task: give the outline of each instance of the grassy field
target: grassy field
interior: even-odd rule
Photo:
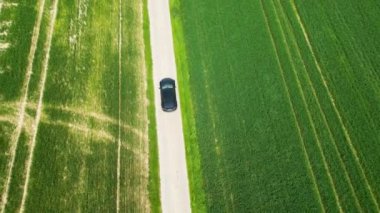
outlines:
[[[85,0],[27,0],[13,1],[5,0],[1,2],[0,21],[0,183],[1,201],[0,212],[13,212],[18,210],[30,212],[151,212],[160,212],[160,206],[156,140],[154,132],[156,124],[151,121],[154,116],[152,89],[150,51],[149,42],[146,38],[147,21],[146,1],[131,1],[127,3],[117,0],[110,1],[102,0],[91,1]]]
[[[191,1],[171,0],[172,25],[174,29],[175,45],[184,127],[191,193],[192,207],[195,212],[304,211],[353,211],[378,212],[380,200],[380,119],[380,46],[378,38],[380,34],[380,3],[374,0],[361,1],[351,0],[324,1],[278,0],[244,0],[238,1],[216,0],[195,0]]]

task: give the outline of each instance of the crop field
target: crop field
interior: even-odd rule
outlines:
[[[322,212],[379,212],[380,196],[380,48],[380,2],[375,0],[358,1],[354,0],[285,0],[193,0],[189,1],[171,0],[172,25],[174,30],[176,58],[182,107],[192,205],[194,212]]]
[[[149,42],[146,38],[146,1],[94,0],[0,0],[0,212],[137,212],[149,212],[159,207],[157,156],[155,149],[155,136],[149,129],[154,129],[154,122],[148,122],[154,115],[154,111],[151,92],[151,67],[150,56],[145,56],[147,50],[150,55]],[[153,152],[153,159],[148,156]]]

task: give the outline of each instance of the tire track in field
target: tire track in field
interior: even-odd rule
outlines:
[[[80,116],[94,119],[100,122],[115,125],[120,125],[121,128],[134,134],[144,140],[148,140],[147,136],[138,129],[130,125],[126,124],[119,123],[118,119],[115,119],[104,114],[103,114],[96,112],[89,112],[84,110],[80,108],[76,108],[64,106],[60,106],[50,105],[49,104],[44,106],[44,109],[55,110],[63,111],[63,112],[67,113],[71,113]]]
[[[68,113],[73,114],[69,116],[80,116],[86,118],[94,119],[98,122],[104,124],[108,124],[118,126],[118,120],[101,113],[96,112],[92,112],[86,111],[80,108],[66,106],[60,105],[45,104],[44,107],[45,110],[60,111],[64,113]],[[130,125],[126,124],[121,124],[121,127],[124,131],[128,131],[139,137],[143,140],[149,140],[146,134],[138,129]],[[9,103],[1,103],[0,108],[7,108],[12,109],[16,108],[17,103],[11,102]],[[6,116],[0,116],[0,120],[8,121],[12,120],[11,124],[15,125],[17,123],[17,119],[12,117]],[[37,104],[29,102],[26,107],[26,109],[30,109],[37,110]],[[29,116],[25,113],[25,117]],[[54,122],[49,122],[52,124]],[[44,120],[44,118],[41,119]]]
[[[94,119],[98,122],[100,122],[113,125],[118,125],[118,120],[101,113],[95,112],[91,112],[78,108],[60,105],[45,104],[44,107],[45,110],[54,110],[72,114],[71,116],[75,115],[87,118]],[[141,131],[137,128],[134,127],[127,124],[121,124],[121,128],[143,138],[144,140],[148,140],[148,137]],[[5,108],[15,109],[17,104],[17,103],[12,102],[8,103],[2,103],[0,104],[0,108],[6,107]],[[26,109],[31,109],[36,110],[37,106],[37,104],[29,102],[26,107]],[[4,120],[13,120],[12,124],[16,124],[17,123],[17,119],[4,116],[1,117]],[[26,113],[25,116],[29,116]]]
[[[12,117],[0,116],[0,122],[2,122],[10,124],[14,124],[14,120],[15,121]]]
[[[312,93],[316,101],[319,110],[322,116],[323,122],[327,128],[329,135],[329,137],[331,140],[335,150],[338,154],[340,163],[344,170],[345,176],[346,178],[349,182],[350,189],[351,191],[354,195],[356,204],[359,209],[362,210],[362,209],[359,203],[357,196],[353,187],[351,178],[349,177],[347,169],[342,158],[342,154],[340,152],[336,144],[336,141],[333,136],[330,125],[328,124],[326,116],[323,110],[313,83],[312,82],[309,74],[307,71],[306,65],[301,54],[301,51],[297,43],[293,39],[294,45],[296,48],[297,56],[301,59],[302,63],[302,65],[306,78],[307,76],[307,81],[312,91]],[[289,19],[285,15],[282,4],[278,1],[277,1],[283,17],[283,19],[286,23],[286,25],[293,38],[295,39],[295,32],[294,32],[292,27],[291,27]],[[287,48],[289,49],[289,45]]]
[[[298,134],[305,157],[307,162],[307,166],[309,171],[310,172],[313,184],[316,191],[318,200],[323,212],[327,212],[323,205],[319,189],[317,183],[315,175],[311,165],[310,158],[308,154],[306,149],[305,142],[303,139],[300,127],[295,111],[294,106],[291,100],[290,95],[289,89],[286,83],[285,76],[284,78],[284,73],[279,57],[278,52],[274,39],[272,31],[269,25],[269,21],[267,15],[267,14],[264,8],[264,4],[262,0],[260,0],[260,3],[265,21],[266,27],[270,37],[272,45],[274,49],[276,56],[276,61],[279,68],[283,83],[286,93],[289,104],[292,111],[292,113],[296,126]]]
[[[104,128],[92,129],[94,128],[89,128],[81,122],[74,122],[62,120],[52,119],[51,120],[48,116],[42,115],[40,122],[46,124],[54,126],[58,126],[73,130],[79,134],[86,134],[91,133],[91,135],[98,139],[105,140],[104,142],[110,143],[115,142],[115,137],[109,132],[102,129]],[[13,126],[16,124],[17,120],[16,118],[17,116],[15,111],[11,111],[6,115],[0,115],[0,123],[4,123],[8,125]],[[130,126],[122,125],[123,130],[133,133],[136,137],[143,141],[147,141],[147,137],[141,135],[145,134],[141,132],[137,133],[133,132]],[[101,125],[113,125],[117,126],[117,122],[112,122],[101,120],[100,126]],[[11,104],[0,104],[0,110],[3,106],[12,110],[14,107],[15,103]],[[137,155],[138,154],[138,150],[131,149],[129,145],[123,143],[122,147],[127,147],[127,149]],[[27,114],[25,120],[35,120]],[[83,117],[88,117],[96,119],[98,118],[90,116],[95,113],[88,113],[91,114]],[[28,103],[28,109],[32,109],[36,110],[36,106],[30,107]],[[102,119],[109,118],[104,115],[100,115]],[[44,111],[50,107],[48,106],[44,106]],[[32,135],[32,133],[29,134]]]
[[[116,203],[116,211],[119,212],[120,210],[120,176],[121,170],[120,166],[121,162],[121,109],[121,90],[122,84],[121,80],[122,76],[122,66],[121,62],[122,58],[122,49],[121,51],[122,45],[122,8],[121,0],[119,0],[118,3],[119,7],[118,22],[118,134],[117,155],[117,182]]]
[[[5,207],[7,202],[10,184],[13,171],[13,168],[16,156],[16,152],[18,145],[19,140],[24,122],[25,117],[25,113],[27,102],[29,90],[29,85],[32,73],[35,54],[37,47],[37,42],[38,42],[41,25],[45,4],[45,0],[39,0],[38,3],[39,7],[38,8],[38,14],[33,30],[31,41],[30,51],[27,60],[27,66],[25,74],[25,79],[21,91],[22,97],[19,108],[18,113],[18,117],[16,127],[10,139],[11,148],[10,149],[11,160],[8,165],[6,181],[5,188],[3,192],[1,197],[1,201],[0,212],[2,213],[5,211]]]
[[[307,74],[309,84],[311,88],[314,97],[316,101],[317,105],[322,117],[324,125],[326,126],[329,134],[329,137],[335,150],[334,151],[338,154],[339,162],[343,169],[344,175],[348,183],[351,192],[354,198],[356,207],[361,210],[363,209],[360,204],[355,191],[353,187],[351,179],[348,174],[345,164],[344,164],[340,153],[336,145],[335,140],[332,135],[330,128],[328,124],[324,113],[322,109],[318,99],[314,88],[311,82],[310,78]],[[289,56],[290,63],[292,67],[293,72],[296,77],[297,84],[302,96],[303,102],[307,110],[309,121],[314,123],[310,112],[306,100],[300,81],[299,76],[296,70],[290,49],[289,43],[286,39],[285,31],[282,25],[276,8],[281,9],[281,12],[283,20],[286,21],[282,8],[281,4],[277,1],[280,5],[274,6],[277,20],[281,29],[282,36],[286,46],[287,55]],[[317,133],[314,125],[313,131],[317,136]],[[303,62],[303,66],[306,72],[306,67]],[[299,58],[301,56],[298,48]],[[321,147],[322,151],[323,153],[323,148]],[[288,28],[289,30],[289,25]]]
[[[307,71],[306,65],[304,60],[302,56],[301,57],[301,52],[300,48],[297,43],[296,41],[295,43],[296,49],[299,57],[302,61],[302,65],[305,73],[306,73],[307,79],[308,82],[311,87],[313,95],[317,101],[318,107],[320,112],[321,112],[323,120],[326,126],[330,136],[330,138],[333,142],[334,147],[339,156],[340,160],[340,163],[343,167],[345,173],[346,173],[345,177],[349,180],[350,184],[351,191],[354,191],[352,184],[352,181],[348,174],[347,168],[343,160],[341,152],[339,150],[337,144],[336,146],[336,141],[333,137],[333,136],[330,125],[328,124],[326,116],[322,108],[316,92],[315,88]],[[293,36],[294,39],[295,37],[295,33],[292,27],[290,26],[288,16],[287,18],[288,28],[289,28]],[[281,5],[281,9],[283,9],[283,8],[280,2],[279,4]],[[359,202],[357,200],[358,204],[356,204],[360,206]]]
[[[43,123],[54,126],[58,126],[68,128],[76,131],[81,133],[77,133],[77,134],[86,135],[91,135],[91,137],[95,136],[95,139],[103,140],[100,142],[105,143],[113,143],[115,139],[113,135],[107,131],[89,128],[88,126],[84,125],[77,125],[75,124],[62,121],[54,121],[46,120],[42,118],[39,123]],[[139,154],[139,149],[137,149],[132,145],[130,145],[126,143],[125,143],[121,146],[132,153],[136,156],[140,155]]]
[[[368,57],[367,54],[364,54],[359,51],[355,50],[359,50],[365,46],[361,43],[352,42],[355,40],[352,37],[350,42],[348,42],[352,50],[351,53],[355,54],[355,56],[361,63],[369,72],[370,76],[365,75],[367,81],[371,83],[371,86],[378,97],[380,97],[380,88],[378,84],[376,83],[380,81],[379,75],[377,74],[375,66]],[[338,20],[339,19],[340,23],[344,23],[340,26],[344,26],[345,30],[346,31],[352,33],[352,31],[344,16],[340,10],[338,5],[335,5],[335,9]],[[336,4],[333,0],[331,4]],[[348,60],[350,63],[351,65],[351,60]]]
[[[321,76],[322,82],[328,94],[329,98],[331,102],[336,115],[337,115],[339,121],[342,128],[348,144],[351,151],[354,156],[355,161],[358,167],[361,172],[361,176],[363,177],[368,190],[369,190],[371,197],[372,200],[376,206],[378,212],[379,211],[380,211],[378,202],[377,201],[372,188],[369,182],[359,157],[358,158],[358,153],[356,149],[353,145],[351,138],[347,129],[344,123],[341,115],[336,105],[335,100],[333,97],[329,87],[328,88],[327,82],[324,76],[320,65],[316,57],[315,52],[311,44],[308,33],[307,32],[304,24],[301,18],[297,7],[294,1],[295,0],[291,0],[290,3],[294,13],[303,33],[306,42],[315,63],[315,65],[318,71],[320,76]]]
[[[343,212],[340,199],[336,190],[336,186],[333,178],[332,177],[330,167],[327,162],[327,160],[325,154],[321,145],[321,143],[317,133],[315,125],[311,116],[311,114],[307,105],[305,98],[305,96],[296,73],[295,72],[294,64],[290,63],[291,66],[294,74],[296,77],[297,87],[299,91],[301,94],[301,98],[305,108],[309,123],[311,125],[314,138],[318,147],[319,153],[321,154],[322,160],[323,165],[327,175],[334,194],[334,196],[336,199],[336,203],[338,207],[340,212]],[[279,22],[280,30],[283,38],[284,40],[284,37],[280,23]],[[271,35],[274,42],[274,37],[272,32]],[[278,52],[276,50],[277,54],[278,59],[279,57]],[[264,13],[267,14],[264,7]],[[287,53],[289,56],[289,53],[287,49]],[[277,16],[276,14],[276,17],[278,20]],[[268,23],[268,27],[269,25],[269,21]],[[284,70],[283,67],[282,70]]]
[[[59,0],[53,0],[53,6],[50,10],[50,21],[48,27],[46,42],[45,41],[44,48],[45,56],[43,60],[42,68],[42,72],[39,87],[40,93],[38,102],[36,115],[35,122],[33,128],[33,137],[29,144],[31,144],[30,151],[27,161],[26,165],[26,175],[25,182],[23,188],[23,193],[20,208],[20,213],[24,212],[25,208],[25,203],[27,196],[29,184],[31,167],[33,162],[33,158],[38,130],[38,127],[40,122],[42,110],[44,92],[48,69],[48,65],[50,57],[51,44],[52,40],[53,34],[57,13]]]
[[[357,93],[360,105],[362,107],[365,109],[368,109],[370,104],[367,99],[366,100],[363,94],[359,89],[359,88],[355,82],[356,77],[354,76],[354,72],[355,72],[353,67],[352,62],[349,58],[347,51],[344,47],[349,44],[353,45],[350,42],[344,43],[341,42],[341,38],[337,35],[339,35],[331,24],[328,24],[328,30],[333,36],[334,34],[334,39],[337,43],[337,47],[336,50],[340,53],[338,53],[341,57],[341,59],[343,63],[345,75],[348,77],[349,82],[350,82],[352,87]],[[368,111],[364,110],[363,113],[366,117],[367,121],[372,127],[375,131],[378,129],[375,123],[373,118]],[[378,93],[378,87],[374,87],[374,85],[372,85],[372,81],[368,80],[368,76],[366,80],[366,81],[370,83],[368,84],[377,95]],[[330,23],[333,21],[328,15],[324,14],[324,16],[329,22]],[[354,50],[349,52],[355,52],[356,58],[360,58],[354,48],[353,47]],[[322,5],[322,9],[324,8]],[[373,79],[373,77],[370,78]]]
[[[74,130],[79,133],[76,134],[87,135],[89,134],[96,139],[101,139],[106,141],[103,142],[112,142],[114,139],[114,137],[108,132],[101,129],[97,129],[89,128],[88,126],[84,125],[77,124],[63,121],[59,120],[55,120],[53,121],[42,118],[40,122],[43,123],[54,126],[66,127],[65,128]]]

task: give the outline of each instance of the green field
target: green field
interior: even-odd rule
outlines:
[[[380,2],[375,0],[338,0],[334,1],[320,0],[242,0],[238,1],[222,0],[171,0],[171,12],[183,116],[192,204],[193,212],[339,212],[378,212],[380,201],[380,46]]]
[[[160,211],[158,168],[155,130],[154,113],[152,90],[152,73],[149,42],[146,38],[148,26],[147,19],[146,1],[94,0],[21,0],[17,1],[1,0],[0,25],[0,212],[14,212],[19,210],[29,212],[154,212]]]

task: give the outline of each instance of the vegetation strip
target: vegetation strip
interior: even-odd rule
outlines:
[[[40,122],[43,105],[43,99],[47,74],[50,55],[51,44],[57,13],[59,0],[54,0],[53,7],[50,12],[50,20],[47,33],[47,38],[46,42],[44,46],[44,50],[46,54],[43,61],[42,73],[41,80],[39,86],[39,90],[40,92],[35,121],[33,128],[33,134],[32,138],[31,143],[30,153],[27,160],[26,175],[25,182],[23,188],[23,192],[20,210],[21,213],[25,211],[25,204],[27,196],[31,169],[33,161],[33,157],[36,141],[38,131],[38,127]]]
[[[313,135],[315,139],[320,153],[322,157],[323,164],[327,174],[334,193],[335,198],[336,196],[336,201],[339,208],[340,212],[344,212],[343,211],[340,199],[336,190],[336,184],[331,174],[331,169],[328,163],[327,162],[326,155],[322,147],[321,142],[322,144],[320,137],[319,137],[309,109],[307,105],[304,92],[301,87],[301,84],[298,77],[293,63],[290,55],[290,51],[289,48],[285,48],[291,62],[290,64],[294,75],[296,78],[296,84],[299,91],[300,92],[304,107],[305,107],[307,114],[308,119],[312,127]],[[282,37],[286,44],[285,36],[282,29],[278,19],[278,16],[276,15],[277,20],[281,30]],[[275,49],[279,49],[276,46]],[[265,14],[265,10],[264,8],[264,12]],[[273,33],[272,36],[273,38]]]
[[[189,180],[190,195],[191,201],[191,209],[201,212],[206,212],[206,196],[204,190],[203,180],[202,178],[201,157],[199,149],[194,116],[194,107],[190,87],[189,74],[189,68],[187,50],[185,39],[184,24],[180,17],[178,16],[177,12],[182,10],[181,5],[184,1],[176,0],[170,0],[170,4],[172,27],[174,31],[173,36],[175,57],[177,68],[177,75],[179,88],[182,118],[184,132],[184,136],[186,149],[186,157]]]
[[[356,149],[353,145],[348,131],[345,125],[344,125],[342,117],[339,111],[336,106],[335,101],[327,84],[327,82],[323,74],[322,75],[322,70],[320,65],[316,57],[314,52],[315,52],[310,42],[309,36],[307,32],[303,22],[300,16],[296,5],[294,1],[295,0],[291,0],[291,4],[292,8],[304,35],[304,37],[311,53],[318,71],[322,80],[323,84],[325,87],[336,114],[339,119],[340,124],[343,129],[345,135],[349,146],[351,151],[353,154],[362,176],[363,176],[367,187],[370,193],[371,197],[371,198],[376,206],[378,212],[379,210],[380,212],[379,205],[376,199],[372,188],[368,181],[368,178],[367,178],[358,156],[358,153]]]
[[[302,60],[300,52],[298,45],[296,48],[298,55],[299,59],[300,57],[302,61],[303,70],[305,71],[309,85],[311,88],[312,92],[317,104],[318,109],[322,117],[324,125],[328,131],[329,135],[329,139],[330,139],[338,156],[340,165],[342,166],[344,175],[346,179],[348,182],[350,190],[353,195],[355,202],[356,207],[360,210],[362,210],[362,208],[360,204],[356,193],[353,187],[351,178],[349,177],[346,166],[344,163],[338,148],[332,134],[331,129],[327,121],[326,116],[322,109],[321,105],[316,94],[316,91],[306,70],[305,62]],[[286,49],[287,51],[296,76],[297,76],[298,85],[300,85],[300,90],[302,90],[300,82],[300,79],[296,71],[294,66],[295,63],[290,52],[290,48],[288,43],[289,42],[285,41],[286,45]],[[279,10],[281,10],[282,18],[285,19],[283,9],[280,2],[276,0]],[[284,39],[286,37],[284,33],[286,33],[285,32],[282,26],[282,31]],[[302,95],[304,100],[305,106],[306,104],[305,95]],[[289,28],[291,27],[287,25],[288,29]]]
[[[232,196],[228,194],[228,189],[232,188],[231,187],[231,184],[226,180],[227,172],[226,166],[223,162],[223,149],[220,148],[220,146],[216,140],[214,140],[215,152],[218,156],[217,166],[218,168],[221,180],[222,190],[224,202],[227,210],[234,212],[236,212],[234,201],[234,199],[230,197]],[[232,88],[235,89],[237,88],[237,84],[234,73],[233,68],[231,63],[231,59],[227,57],[226,61],[227,65],[227,69],[229,74],[229,78],[231,79],[232,84]],[[221,28],[222,34],[221,33],[222,42],[221,44],[223,48],[228,52],[228,48],[226,38],[226,31],[224,25],[223,27],[223,23],[219,22],[218,24]],[[220,10],[220,6],[216,0],[215,5],[217,16],[219,18],[215,19],[220,21],[223,15]],[[229,97],[234,100],[234,102],[238,103],[237,96],[236,96]],[[238,128],[241,128],[241,121],[237,118]],[[236,119],[238,115],[235,114],[234,117]],[[214,118],[212,115],[212,119],[214,122]],[[214,125],[213,123],[213,127],[214,129]]]
[[[38,3],[39,7],[38,8],[38,16],[35,23],[32,36],[30,50],[28,57],[27,67],[25,74],[25,78],[22,89],[22,97],[19,108],[16,128],[12,134],[11,139],[11,146],[10,150],[11,160],[9,163],[7,173],[6,183],[4,191],[1,197],[1,203],[0,212],[2,213],[5,211],[5,207],[7,203],[8,198],[8,194],[11,181],[13,168],[16,156],[16,152],[20,136],[24,122],[25,113],[27,102],[29,90],[29,85],[32,73],[35,54],[37,48],[37,44],[39,36],[40,30],[44,9],[45,4],[45,0],[39,0]]]
[[[141,106],[138,113],[143,115],[138,122],[141,127],[141,135],[145,135],[147,137],[140,137],[140,149],[142,153],[140,156],[140,166],[139,170],[143,172],[149,176],[142,178],[142,183],[140,189],[140,201],[144,207],[144,210],[152,212],[153,207],[151,206],[153,205],[150,201],[149,174],[150,176],[150,155],[149,116],[149,106],[148,83],[148,68],[146,63],[147,59],[146,50],[145,44],[146,46],[144,35],[145,37],[144,20],[145,16],[144,11],[144,1],[140,1],[138,9],[139,14],[138,23],[141,27],[136,34],[138,38],[138,46],[141,50],[141,58],[144,60],[140,60],[139,63],[142,71],[141,74],[137,80],[142,83],[139,86],[140,91],[138,97],[142,107]],[[146,189],[149,193],[144,193]]]
[[[157,132],[156,127],[154,99],[154,86],[153,77],[152,58],[151,51],[149,22],[148,5],[147,0],[143,0],[143,26],[144,46],[145,50],[144,52],[145,64],[147,75],[146,74],[147,88],[146,95],[148,99],[148,134],[149,142],[148,146],[149,148],[149,181],[148,185],[149,191],[149,197],[151,209],[151,212],[157,213],[161,213],[160,189],[159,168],[158,155]]]
[[[307,167],[311,175],[312,181],[317,194],[318,201],[323,212],[327,212],[322,202],[320,192],[318,187],[317,184],[316,178],[310,162],[309,156],[306,150],[305,143],[301,134],[301,130],[297,118],[293,104],[290,97],[290,93],[284,75],[284,71],[281,64],[278,54],[278,52],[269,23],[268,18],[265,11],[263,0],[260,0],[260,4],[262,8],[263,13],[266,24],[267,30],[269,34],[271,41],[271,43],[273,47],[277,57],[276,56],[276,61],[280,71],[282,82],[286,92],[287,96],[288,102],[292,111],[292,115],[296,124],[299,139],[300,139],[302,145],[302,149],[307,162]]]

